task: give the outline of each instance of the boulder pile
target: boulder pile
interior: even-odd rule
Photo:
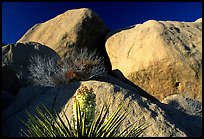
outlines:
[[[27,111],[33,115],[36,114],[35,110],[37,106],[44,105],[50,110],[54,109],[59,113],[63,120],[62,112],[65,112],[68,118],[73,118],[72,107],[73,103],[73,99],[78,91],[83,85],[92,90],[96,96],[96,108],[95,113],[97,116],[103,104],[109,108],[108,117],[112,114],[121,103],[125,103],[127,107],[131,109],[130,113],[127,117],[122,125],[119,129],[122,130],[128,127],[132,123],[137,121],[139,126],[144,123],[149,126],[141,136],[146,137],[193,137],[202,136],[202,48],[202,18],[192,22],[162,21],[151,20],[123,29],[110,32],[101,18],[91,9],[83,8],[77,9],[69,10],[43,23],[39,23],[35,25],[30,29],[14,44],[2,44],[2,86],[2,106],[3,110],[2,117],[2,132],[4,137],[19,137],[21,129],[26,130],[25,125],[19,120],[28,121]],[[51,65],[47,67],[49,61],[45,61],[36,67],[36,62],[31,60],[34,56],[38,56],[55,60],[56,67]],[[29,84],[27,79],[37,78],[37,82],[42,82],[41,78],[46,76],[46,84]],[[76,77],[76,75],[80,70],[80,76],[89,73],[92,75],[99,75],[87,79]],[[51,79],[55,79],[60,82],[51,86],[49,83]],[[29,68],[31,64],[36,73],[32,77]],[[78,55],[72,56],[73,52],[82,52]],[[96,50],[97,58],[94,58],[93,50]],[[70,80],[67,82],[62,82],[65,78]],[[79,51],[88,49],[87,53]],[[38,74],[37,69],[44,72]],[[105,69],[109,72],[105,72],[101,69]],[[102,56],[102,61],[98,56]],[[75,65],[75,70],[71,65]],[[97,71],[100,75],[93,72]]]

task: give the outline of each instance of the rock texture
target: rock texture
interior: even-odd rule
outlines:
[[[202,77],[202,18],[194,22],[161,21],[150,20],[142,24],[138,24],[129,28],[123,29],[116,32],[110,33],[107,37],[106,45],[106,49],[112,65],[112,70],[118,69],[126,78],[146,91],[158,99],[163,100],[166,96],[178,93],[185,95],[187,92],[191,98],[195,98],[201,100],[202,94],[202,87],[201,83]]]
[[[196,100],[190,99],[191,98],[181,96],[177,94],[175,94],[173,95],[167,96],[163,101],[162,99],[162,103],[164,103],[170,105],[175,108],[184,112],[190,115],[193,115],[202,117],[202,102],[200,102]]]
[[[77,48],[87,47],[92,49],[92,50],[97,48],[99,49],[103,49],[103,51],[105,51],[104,44],[105,40],[105,36],[108,32],[108,28],[106,26],[103,22],[101,18],[97,15],[90,9],[84,8],[79,9],[69,10],[68,11],[53,18],[43,23],[37,24],[27,31],[18,42],[27,42],[31,41],[38,42],[47,46],[56,51],[60,56],[62,60],[69,50],[69,49],[74,47]]]
[[[196,22],[202,22],[202,18],[200,18],[195,21]]]
[[[93,88],[93,90],[96,95],[96,113],[97,115],[101,107],[104,102],[106,107],[110,106],[109,115],[114,111],[120,103],[126,102],[132,110],[130,114],[124,122],[122,128],[127,127],[127,125],[133,122],[138,121],[138,125],[144,123],[152,125],[144,132],[143,136],[153,137],[160,136],[158,137],[166,136],[180,136],[178,137],[187,136],[201,136],[202,130],[202,120],[201,118],[188,115],[166,105],[159,103],[161,102],[155,103],[135,93],[133,93],[116,85],[108,83],[96,81],[86,81],[82,82],[76,82],[68,84],[67,85],[53,88],[51,87],[32,87],[22,88],[19,92],[14,102],[10,104],[8,108],[3,111],[3,128],[2,126],[4,136],[19,136],[19,129],[25,129],[24,125],[17,119],[19,118],[27,122],[27,117],[25,113],[25,109],[34,115],[34,108],[39,105],[43,104],[49,109],[55,108],[58,113],[65,112],[70,119],[72,116],[72,98],[78,88],[82,85],[86,86],[89,88]],[[137,119],[142,118],[139,120]]]
[[[43,23],[37,24],[27,31],[17,43],[13,44],[2,44],[2,66],[3,70],[2,87],[2,105],[3,109],[2,118],[2,134],[6,137],[19,137],[21,129],[26,130],[24,124],[19,120],[28,121],[27,111],[33,115],[37,114],[34,109],[38,106],[44,105],[50,110],[54,109],[59,113],[63,120],[62,112],[66,113],[69,119],[73,119],[73,113],[72,109],[73,99],[80,87],[85,86],[92,88],[96,96],[96,109],[95,114],[98,115],[103,104],[109,108],[108,117],[117,109],[118,105],[125,102],[131,111],[120,128],[121,131],[132,123],[137,121],[138,126],[144,123],[149,126],[143,134],[142,137],[195,137],[202,136],[202,102],[197,101],[202,99],[202,18],[192,22],[162,21],[150,20],[144,23],[115,31],[108,34],[109,30],[100,17],[90,9],[84,8],[67,11]],[[38,56],[52,58],[56,60],[63,60],[69,51],[85,47],[87,47],[89,51],[97,49],[102,55],[105,60],[105,65],[114,71],[110,73],[120,79],[107,75],[100,77],[95,77],[88,81],[72,82],[54,87],[48,86],[27,86],[26,82],[29,76],[28,65],[29,67],[31,57]],[[74,76],[72,71],[65,75]],[[186,99],[186,95],[191,98]],[[107,39],[105,43],[105,35]]]
[[[31,57],[39,55],[39,56],[44,57],[52,58],[58,60],[60,59],[58,54],[53,50],[46,46],[42,45],[38,43],[32,42],[28,42],[30,43],[21,43],[9,44],[2,47],[2,66],[6,66],[5,65],[13,70],[20,76],[21,76],[22,80],[27,78],[27,77],[29,73],[28,69],[27,69],[30,64],[30,61]]]

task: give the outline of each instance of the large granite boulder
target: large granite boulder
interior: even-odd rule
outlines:
[[[124,29],[113,32],[108,35],[107,34],[106,49],[112,65],[112,70],[116,70],[121,72],[123,76],[149,93],[161,101],[168,95],[176,94],[180,94],[185,96],[187,92],[190,97],[196,99],[201,100],[202,96],[202,87],[201,83],[202,79],[202,18],[194,22],[161,21],[150,20],[142,24],[138,24],[129,28]],[[115,73],[118,77],[121,76]]]
[[[108,32],[109,30],[108,29],[102,20],[95,12],[90,9],[86,8],[81,8],[79,9],[69,10],[43,23],[37,24],[27,31],[18,42],[27,42],[31,41],[38,42],[47,46],[56,51],[60,56],[63,59],[71,48],[79,48],[86,47],[91,49],[92,50],[98,49],[99,50],[105,52],[105,48],[104,46],[105,40],[105,36]]]
[[[15,72],[21,80],[22,85],[24,85],[29,74],[28,67],[31,64],[30,61],[32,57],[37,56],[51,58],[58,60],[60,60],[60,58],[58,54],[53,50],[46,46],[39,43],[33,42],[30,42],[26,43],[19,43],[9,44],[2,47],[2,66],[5,66],[9,68]]]
[[[11,103],[9,107],[3,111],[3,120],[2,126],[3,136],[20,136],[19,131],[21,129],[25,130],[25,127],[19,119],[26,121],[28,120],[25,111],[35,114],[34,109],[39,105],[43,104],[50,110],[54,108],[61,116],[62,110],[67,114],[68,118],[72,118],[72,111],[73,97],[81,86],[86,86],[89,88],[93,88],[93,90],[96,95],[96,115],[100,110],[104,102],[106,106],[110,106],[108,115],[114,112],[119,104],[125,102],[132,109],[130,113],[124,122],[121,128],[122,129],[126,127],[131,123],[138,121],[138,124],[147,123],[145,124],[150,125],[146,131],[144,132],[143,136],[151,137],[162,136],[166,137],[173,136],[181,137],[186,136],[201,136],[202,132],[202,119],[199,117],[192,116],[179,111],[167,105],[157,102],[151,101],[145,98],[140,96],[137,92],[132,92],[110,83],[95,81],[86,81],[82,82],[75,82],[62,86],[54,87],[31,87],[21,88],[16,98],[13,103]]]

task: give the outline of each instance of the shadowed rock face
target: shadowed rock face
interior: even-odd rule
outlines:
[[[198,117],[188,115],[177,110],[173,108],[159,102],[154,102],[142,97],[136,92],[132,92],[110,83],[95,81],[85,81],[83,82],[76,82],[54,88],[50,87],[31,87],[21,88],[14,101],[10,104],[8,108],[3,111],[3,125],[2,129],[4,136],[20,136],[19,132],[20,128],[25,130],[25,126],[20,122],[18,118],[19,118],[27,122],[28,118],[25,112],[26,110],[32,114],[37,114],[33,111],[39,105],[43,104],[50,110],[54,108],[61,115],[62,111],[65,111],[69,119],[72,118],[72,111],[73,97],[76,93],[77,89],[83,85],[88,87],[89,89],[92,88],[96,96],[96,109],[95,113],[98,114],[104,102],[105,107],[110,106],[108,117],[116,110],[118,105],[122,103],[126,102],[127,106],[131,108],[131,111],[126,120],[125,120],[121,129],[123,129],[132,123],[138,121],[138,124],[146,123],[148,125],[152,125],[144,132],[143,136],[152,137],[163,137],[175,136],[179,137],[184,136],[201,136],[202,130],[202,119]]]
[[[19,43],[9,44],[2,47],[2,66],[6,65],[7,66],[18,74],[19,75],[20,73],[22,77],[22,80],[27,79],[27,78],[29,74],[28,67],[31,63],[30,62],[31,57],[36,56],[52,58],[58,60],[60,60],[60,58],[58,54],[53,50],[48,47],[35,42],[30,42],[26,43]],[[24,85],[24,80],[23,83]]]
[[[16,95],[18,90],[20,87],[20,82],[17,76],[14,71],[9,68],[5,66],[3,66],[2,69],[2,76],[1,81],[2,79],[2,85],[1,83],[2,87],[2,91],[3,90],[7,91],[14,95]]]
[[[188,97],[184,97],[177,94],[173,94],[175,95],[168,96],[161,102],[169,105],[171,105],[177,109],[178,109],[185,112],[186,113],[191,114],[189,115],[194,115],[202,117],[202,102],[196,101],[198,100],[189,99]]]
[[[197,98],[195,99],[201,100],[202,96],[202,85],[201,87],[202,74],[202,18],[194,22],[161,21],[150,20],[142,24],[138,24],[133,27],[116,32],[107,38],[106,44],[106,50],[110,59],[112,67],[112,70],[118,70],[129,80],[140,87],[153,96],[162,101],[166,96],[178,93],[178,94],[187,95],[192,98]]]
[[[47,46],[56,51],[60,56],[63,60],[64,57],[71,48],[78,48],[87,47],[91,49],[92,50],[97,49],[101,50],[105,52],[104,43],[105,39],[105,35],[108,33],[108,29],[99,16],[94,13],[91,9],[83,8],[79,9],[69,10],[68,11],[53,18],[43,23],[37,24],[27,31],[18,42],[27,42],[31,41],[38,42]]]

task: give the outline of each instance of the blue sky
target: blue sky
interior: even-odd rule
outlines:
[[[83,8],[89,8],[95,11],[103,20],[110,30],[114,30],[130,26],[136,24],[142,23],[150,19],[167,21],[165,20],[178,21],[183,21],[192,22],[203,16],[202,15],[202,2],[2,2],[2,43],[14,43],[22,37],[26,32],[30,28],[35,24],[44,22],[70,9]]]

